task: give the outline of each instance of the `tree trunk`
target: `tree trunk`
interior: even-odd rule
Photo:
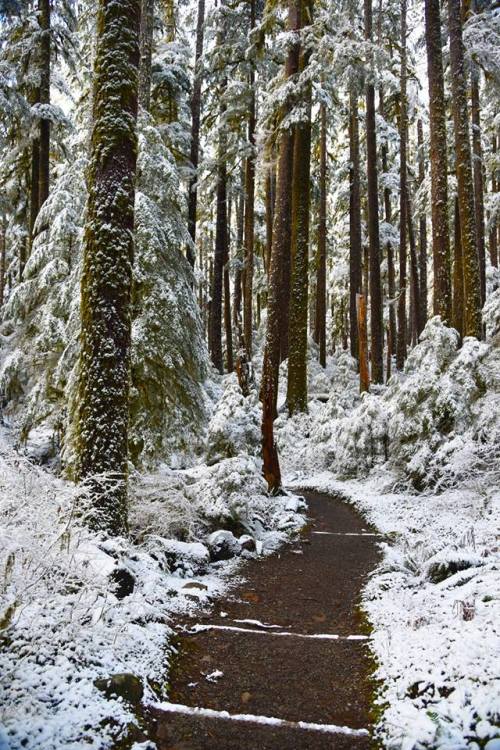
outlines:
[[[360,151],[358,105],[358,98],[354,83],[351,83],[349,97],[349,136],[350,158],[350,208],[349,212],[350,238],[349,267],[350,301],[349,310],[351,355],[357,359],[359,358],[358,328],[357,319],[357,294],[361,293],[362,273],[362,244],[361,221],[360,176]]]
[[[417,252],[413,225],[410,199],[408,194],[406,203],[407,209],[408,234],[410,249],[411,288],[411,298],[412,302],[411,313],[411,340],[413,345],[417,344],[420,331],[421,311],[420,288],[419,280]]]
[[[400,236],[399,259],[399,286],[398,309],[398,327],[396,357],[396,365],[399,370],[403,369],[407,353],[406,304],[407,239],[408,207],[407,172],[407,141],[408,133],[407,110],[407,63],[406,40],[406,0],[401,0],[401,61],[400,84],[401,85],[399,127],[400,135]]]
[[[368,203],[368,227],[370,258],[370,322],[372,381],[376,383],[383,383],[383,335],[382,300],[380,270],[380,248],[379,229],[377,155],[375,112],[375,92],[373,83],[369,82],[366,87],[366,125],[367,159]],[[372,28],[372,0],[364,0],[365,32],[365,38],[371,42],[373,37]]]
[[[127,527],[127,459],[131,325],[130,318],[133,248],[135,181],[137,145],[136,130],[139,56],[140,0],[122,0],[119,4],[100,0],[98,8],[98,32],[94,79],[94,103],[87,214],[84,238],[83,269],[81,285],[81,347],[79,373],[77,450],[79,479],[85,481],[91,502],[89,521],[92,527],[109,534],[125,534]]]
[[[231,303],[229,261],[230,263],[230,251],[229,244],[231,221],[231,209],[232,203],[229,198],[227,213],[227,217],[226,238],[223,276],[224,292],[224,319],[226,342],[227,368],[228,372],[232,372],[234,368],[233,355],[232,328]]]
[[[434,281],[433,306],[434,315],[440,315],[444,324],[450,324],[452,317],[450,245],[448,220],[447,153],[446,124],[446,107],[444,95],[444,83],[442,53],[440,6],[439,0],[425,0],[425,25],[428,71],[429,93],[430,142],[431,187],[431,205]]]
[[[319,193],[318,240],[317,276],[316,284],[315,330],[316,340],[319,345],[319,362],[322,367],[326,367],[326,252],[327,228],[326,201],[327,197],[326,182],[327,159],[326,148],[326,105],[322,103],[320,109],[320,160]]]
[[[139,104],[145,111],[149,112],[150,108],[151,76],[153,41],[154,11],[155,7],[155,0],[142,0],[141,15],[140,48],[139,89],[138,98]]]
[[[391,348],[397,340],[396,313],[395,308],[396,286],[395,281],[394,252],[391,243],[387,242],[386,250],[387,254],[388,283],[389,311],[389,323],[391,339]],[[384,187],[384,206],[385,220],[387,224],[392,224],[391,195],[390,188]],[[384,173],[388,173],[388,150],[385,144],[381,147],[382,165],[382,169]],[[384,95],[382,87],[379,88],[379,110],[381,115],[385,120],[385,114]],[[386,380],[391,376],[387,375]]]
[[[479,68],[476,63],[472,62],[471,75],[471,106],[472,128],[473,162],[474,196],[476,232],[476,241],[479,267],[481,299],[481,306],[484,305],[486,294],[485,247],[484,189],[483,156],[481,133],[481,114],[479,90],[480,75]]]
[[[293,155],[291,244],[292,254],[292,268],[290,290],[288,378],[287,387],[287,402],[289,417],[298,412],[307,411],[307,328],[308,306],[308,254],[309,232],[310,180],[311,125],[311,85],[307,82],[303,98],[305,118],[296,124]],[[301,0],[301,27],[304,28],[312,22],[312,0]],[[304,71],[309,63],[310,52],[307,48],[301,50],[299,66],[300,71]]]
[[[51,57],[51,17],[50,0],[39,0],[38,10],[39,14],[39,23],[41,32],[40,51],[40,105],[50,105]],[[38,202],[40,208],[49,196],[50,170],[50,119],[40,118],[39,141],[39,195]]]
[[[369,391],[370,380],[368,358],[367,314],[366,301],[364,294],[357,294],[357,324],[358,330],[359,352],[358,357],[359,361],[360,383],[360,393]]]
[[[460,219],[458,196],[455,200],[454,217],[454,254],[453,277],[453,326],[459,333],[461,339],[464,334],[464,285],[463,266],[462,245]]]
[[[265,206],[266,228],[266,239],[264,265],[265,271],[268,276],[270,272],[270,263],[273,239],[272,234],[274,210],[274,197],[275,189],[273,171],[272,167],[269,167],[266,172],[265,189]]]
[[[218,169],[216,199],[216,226],[211,303],[211,353],[212,361],[216,369],[222,374],[223,370],[222,337],[222,305],[223,269],[227,251],[227,173],[226,156],[227,142],[224,124],[225,103],[220,105],[220,122],[218,156]],[[222,88],[226,88],[226,82],[224,81]],[[219,99],[223,100],[222,94]]]
[[[466,77],[465,73],[460,0],[448,0],[449,31],[450,37],[450,67],[452,87],[452,104],[454,124],[457,178],[464,280],[464,335],[480,338],[482,331],[480,277],[476,241],[475,215],[468,114]]]
[[[498,265],[498,242],[497,221],[496,217],[490,228],[489,237],[489,247],[490,261],[492,266],[497,267]],[[493,136],[492,141],[492,153],[494,157],[494,164],[492,172],[492,193],[495,194],[499,188],[496,177],[496,164],[497,142],[496,136]]]
[[[248,359],[251,360],[252,354],[253,322],[252,306],[254,262],[254,217],[255,195],[255,128],[256,124],[255,105],[255,73],[252,63],[249,77],[250,99],[248,122],[248,146],[250,150],[246,160],[245,173],[245,208],[244,231],[245,262],[244,267],[243,312],[244,341]],[[255,26],[256,16],[256,0],[250,0],[250,35]]]
[[[427,223],[425,210],[420,212],[419,221],[419,273],[420,283],[419,290],[420,302],[419,335],[423,330],[427,321],[428,296],[427,291]],[[420,118],[417,123],[418,163],[418,178],[419,188],[423,185],[425,178],[425,161],[422,122]]]
[[[39,210],[39,187],[40,165],[40,140],[38,135],[32,139],[31,154],[31,171],[30,188],[29,241],[30,249],[35,235],[34,229],[36,220]],[[33,105],[40,102],[40,92],[38,87],[32,91],[30,102]]]
[[[196,225],[197,203],[197,190],[199,155],[201,100],[202,74],[200,68],[200,62],[203,51],[204,31],[205,0],[198,0],[198,8],[196,38],[195,65],[193,87],[191,102],[191,134],[190,161],[194,171],[189,181],[188,204],[188,229],[192,244],[188,249],[187,256],[190,263],[194,267],[195,259]]]
[[[238,263],[235,271],[234,284],[233,315],[234,325],[237,335],[237,345],[239,346],[241,335],[241,313],[242,291],[242,265],[240,256],[243,243],[244,219],[244,199],[241,195],[238,202],[237,215],[237,243]]]

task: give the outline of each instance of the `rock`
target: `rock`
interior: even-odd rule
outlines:
[[[208,590],[208,586],[204,584],[199,582],[193,581],[191,581],[186,583],[183,587],[183,589],[191,589]]]
[[[485,743],[484,750],[500,750],[500,738],[497,738],[489,740],[486,744]]]
[[[197,542],[193,543],[188,543],[175,540],[163,540],[162,544],[168,568],[172,572],[179,572],[183,575],[188,576],[198,575],[206,571],[210,559],[209,550],[202,544]]]
[[[135,585],[135,579],[131,572],[126,567],[117,567],[109,576],[110,580],[115,586],[114,593],[118,599],[122,599],[133,593]]]
[[[129,673],[118,673],[107,678],[97,679],[94,681],[94,685],[109,698],[120,697],[132,704],[139,704],[142,700],[144,692],[143,686],[141,681],[136,675]]]
[[[249,552],[256,552],[256,543],[253,537],[247,534],[245,534],[240,537],[238,541],[241,546],[242,550],[245,550]]]
[[[210,557],[213,562],[230,559],[241,554],[241,546],[238,540],[230,531],[224,530],[219,530],[212,533],[208,539],[208,546],[210,553]]]

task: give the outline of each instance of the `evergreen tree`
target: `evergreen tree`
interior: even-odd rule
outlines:
[[[98,31],[93,100],[93,126],[89,175],[90,190],[85,231],[81,313],[82,325],[79,382],[78,433],[78,475],[87,485],[92,503],[91,522],[93,526],[110,534],[123,534],[127,528],[126,496],[127,486],[130,356],[131,281],[132,276],[135,179],[137,146],[136,131],[139,58],[140,0],[124,0],[118,4],[100,0],[97,27]]]

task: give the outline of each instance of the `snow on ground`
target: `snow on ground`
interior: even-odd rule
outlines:
[[[330,389],[318,384],[315,366],[310,379],[311,405],[309,414],[278,422],[278,438],[289,487],[331,492],[354,504],[385,537],[382,543],[383,560],[364,590],[363,606],[373,629],[371,647],[378,666],[376,675],[380,682],[378,731],[383,747],[394,750],[486,748],[493,750],[500,748],[500,353],[497,339],[486,343],[467,338],[458,350],[456,334],[435,318],[429,322],[419,344],[410,354],[403,374],[362,397],[347,353],[334,356],[322,376],[332,380]],[[318,402],[316,395],[324,389],[331,394],[325,404]]]
[[[146,698],[162,700],[171,656],[172,619],[211,602],[238,581],[238,556],[271,553],[304,523],[299,499],[292,496],[268,499],[257,459],[244,453],[179,471],[162,466],[155,474],[134,476],[131,483],[130,538],[104,541],[86,529],[78,515],[78,497],[76,487],[28,461],[10,446],[8,431],[0,432],[0,750],[24,748],[50,750],[90,747],[104,748],[129,731],[126,726],[138,723],[132,706],[120,698],[107,698],[94,682],[124,672],[138,677]]]

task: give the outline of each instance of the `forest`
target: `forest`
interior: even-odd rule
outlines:
[[[491,0],[0,0],[0,750],[371,750],[500,750],[500,1]]]

